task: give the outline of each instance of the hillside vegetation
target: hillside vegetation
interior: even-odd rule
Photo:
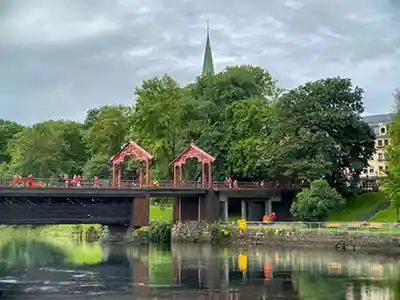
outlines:
[[[397,213],[396,208],[395,206],[391,206],[379,212],[373,216],[370,220],[370,221],[377,222],[396,222],[397,220]]]
[[[328,221],[347,222],[351,222],[363,220],[369,218],[369,213],[373,212],[379,208],[383,204],[387,201],[384,194],[380,192],[370,192],[351,197],[347,199],[345,206],[341,210],[336,212],[329,217]]]

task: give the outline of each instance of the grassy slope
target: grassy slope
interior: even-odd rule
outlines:
[[[385,196],[380,192],[373,192],[369,193],[366,193],[352,197],[348,198],[346,201],[345,207],[341,210],[329,217],[329,221],[335,221],[339,222],[354,221],[361,218],[366,215],[371,211],[375,209],[380,205],[386,201]]]
[[[376,222],[396,222],[397,213],[396,208],[397,207],[390,207],[386,209],[379,212],[373,216],[370,220]]]
[[[172,207],[166,206],[167,207],[163,207],[152,205],[150,207],[150,218],[151,220],[164,221],[168,221],[172,220]]]

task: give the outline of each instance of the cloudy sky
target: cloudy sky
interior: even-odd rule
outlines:
[[[290,88],[309,80],[330,76],[352,77],[354,83],[363,87],[365,91],[366,114],[387,113],[393,108],[392,92],[400,83],[400,1],[392,0],[206,0],[198,1],[174,0],[0,0],[0,118],[12,119],[25,124],[52,118],[83,120],[86,110],[92,107],[107,104],[132,104],[133,92],[143,79],[168,73],[177,79],[182,85],[193,80],[201,71],[204,49],[207,18],[211,23],[211,41],[216,70],[220,71],[231,64],[255,64],[269,70],[282,87]]]

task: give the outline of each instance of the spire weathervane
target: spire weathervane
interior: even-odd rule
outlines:
[[[210,30],[209,29],[209,24],[210,22],[208,18],[207,21],[207,31],[208,35]]]

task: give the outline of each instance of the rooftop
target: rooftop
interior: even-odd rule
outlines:
[[[392,120],[395,115],[395,113],[389,113],[387,114],[383,114],[367,116],[363,117],[364,121],[370,125],[371,127],[375,127],[382,123],[391,123]]]

